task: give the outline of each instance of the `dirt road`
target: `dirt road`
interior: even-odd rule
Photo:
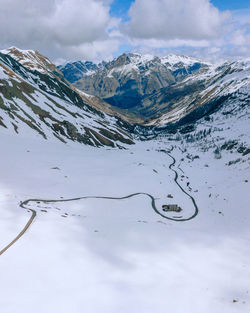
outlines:
[[[1,250],[0,251],[0,255],[2,255],[4,253],[15,243],[23,236],[28,229],[35,218],[36,216],[36,211],[32,209],[30,209],[28,210],[32,212],[32,214],[28,221],[20,233],[5,247]]]

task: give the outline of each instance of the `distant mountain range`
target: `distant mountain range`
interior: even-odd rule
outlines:
[[[250,84],[250,60],[230,62],[226,62],[218,64],[213,64],[196,59],[184,56],[169,55],[161,58],[150,55],[130,54],[124,54],[110,62],[103,62],[100,64],[92,64],[86,69],[89,62],[79,62],[69,63],[59,68],[66,78],[77,88],[89,94],[97,96],[101,98],[112,106],[123,110],[124,116],[132,114],[140,120],[142,125],[164,125],[167,123],[176,123],[188,115],[194,111],[197,118],[216,108],[216,106],[221,104],[225,98],[229,97],[235,93],[239,88]],[[73,74],[73,66],[77,67],[78,81]],[[79,74],[80,64],[85,64],[84,70]]]
[[[210,115],[231,102],[249,105],[250,67],[250,60],[227,62],[215,64],[184,56],[169,55],[161,58],[155,56],[128,53],[120,56],[109,62],[104,62],[97,64],[87,61],[80,61],[68,63],[57,67],[47,58],[36,51],[28,50],[23,50],[14,47],[0,51],[0,127],[12,132],[41,136],[47,139],[55,138],[64,142],[71,140],[95,146],[107,145],[113,147],[120,147],[134,142],[135,134],[140,130],[144,135],[148,133],[180,129]]]
[[[145,96],[155,93],[162,88],[170,86],[181,80],[185,77],[197,71],[208,67],[207,63],[202,63],[198,60],[182,56],[169,55],[169,56],[161,59],[151,55],[143,55],[128,53],[130,54],[124,54],[110,62],[103,62],[99,64],[95,64],[88,62],[83,63],[82,61],[67,64],[59,67],[65,78],[75,85],[78,89],[83,90],[88,93],[102,98],[113,106],[123,109],[128,109],[138,114],[137,108],[142,105],[142,102]],[[80,74],[80,67],[82,70]]]

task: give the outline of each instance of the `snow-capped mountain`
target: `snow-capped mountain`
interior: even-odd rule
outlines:
[[[75,62],[72,66],[69,64],[59,69],[47,58],[36,51],[28,50],[23,50],[13,47],[3,51],[0,55],[0,120],[1,126],[16,132],[24,132],[28,129],[45,138],[54,137],[62,141],[73,140],[96,146],[103,145],[115,146],[124,143],[131,143],[135,124],[144,125],[143,133],[150,132],[153,127],[157,130],[176,129],[192,123],[226,105],[226,101],[231,99],[249,104],[249,93],[247,88],[250,84],[250,60],[214,64],[183,56],[171,55],[161,58],[150,55],[131,54],[124,54],[110,62],[103,62],[98,65],[90,62]],[[72,84],[65,78],[73,76],[75,79],[78,74],[83,77]]]
[[[155,118],[147,124],[157,126],[172,123],[179,125],[195,121],[205,115],[216,110],[221,106],[225,105],[225,100],[233,98],[236,102],[241,94],[241,103],[244,94],[244,101],[249,104],[249,92],[241,92],[241,90],[250,90],[244,88],[250,86],[250,63],[248,59],[244,61],[228,62],[218,65],[210,65],[208,69],[202,73],[190,75],[168,88],[163,88],[153,95],[143,98],[143,109],[148,113]]]
[[[100,97],[112,105],[121,109],[127,109],[136,114],[138,108],[141,104],[142,99],[147,95],[154,93],[162,88],[169,86],[175,83],[188,75],[207,68],[208,64],[195,59],[182,56],[177,56],[171,55],[165,58],[161,58],[151,55],[144,55],[132,53],[124,54],[110,62],[99,64],[94,72],[88,72],[85,74],[85,68],[79,76],[79,69],[74,71],[78,77],[82,76],[78,81],[72,74],[74,63],[67,64],[63,67],[59,67],[66,77],[79,89],[96,96]],[[66,71],[68,67],[70,70]]]
[[[236,91],[241,87],[249,85],[249,60],[213,64],[186,56],[170,55],[161,58],[150,55],[130,54],[124,54],[110,62],[104,63],[93,73],[84,76],[79,80],[74,82],[74,86],[90,94],[100,97],[114,107],[121,109],[126,109],[123,114],[131,113],[142,120],[141,124],[158,126],[177,122],[184,118],[192,112],[193,118],[197,118],[223,102],[227,97],[233,96]]]
[[[0,304],[2,313],[62,313],[97,312],[133,312],[136,302],[136,312],[159,313],[168,312],[237,313],[250,312],[249,289],[250,264],[249,195],[250,169],[249,106],[250,102],[249,61],[223,63],[215,65],[180,56],[171,56],[161,59],[152,56],[124,55],[100,67],[95,73],[85,72],[87,78],[91,77],[96,80],[92,87],[127,105],[127,109],[121,109],[73,86],[51,62],[36,52],[12,48],[0,54],[0,140],[1,146],[0,179],[0,257],[1,261]],[[104,146],[98,150],[92,146]],[[105,146],[124,148],[112,149]]]
[[[64,142],[72,140],[95,146],[107,145],[112,147],[132,143],[131,137],[126,131],[125,127],[126,123],[119,119],[104,113],[95,108],[101,105],[97,98],[88,95],[79,91],[79,92],[64,79],[63,75],[49,60],[38,53],[30,50],[23,51],[16,48],[11,48],[0,53],[0,126],[8,131],[30,135],[36,135],[41,136],[46,139],[51,138],[56,138]]]
[[[177,81],[184,78],[185,77],[196,72],[199,73],[198,71],[202,69],[206,69],[211,66],[211,63],[183,55],[175,55],[171,54],[169,55],[161,58],[161,63],[169,69],[172,73],[176,80]]]
[[[53,74],[58,76],[62,76],[62,74],[52,62],[46,57],[42,55],[37,51],[29,50],[22,50],[16,47],[10,47],[10,48],[3,50],[0,51],[3,54],[9,55],[10,56],[18,62],[28,69],[32,71],[37,71],[41,73],[46,74],[52,75]]]
[[[153,92],[174,82],[174,78],[168,68],[162,64],[159,58],[148,55],[143,56],[136,54],[124,54],[110,62],[102,64],[95,72],[90,75],[85,75],[79,80],[73,83],[77,88],[93,95],[99,96],[112,105],[124,109],[132,108],[139,103],[144,94],[148,94]]]
[[[64,75],[67,80],[72,83],[81,79],[82,77],[90,75],[96,72],[102,65],[103,64],[96,64],[90,61],[76,61],[71,63],[69,62],[63,65],[58,66],[58,68]]]

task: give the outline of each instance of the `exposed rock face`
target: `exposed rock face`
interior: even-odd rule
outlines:
[[[162,88],[157,94],[148,96],[143,99],[143,106],[151,118],[148,125],[162,126],[168,124],[182,125],[190,123],[200,118],[213,112],[223,105],[228,98],[238,98],[238,91],[244,87],[250,86],[250,63],[248,59],[244,61],[234,62],[226,62],[220,65],[212,65],[206,70],[201,73],[197,73],[186,78],[178,82],[169,88]],[[247,93],[244,97],[248,97]]]
[[[85,67],[81,69],[80,65],[76,70],[76,65],[87,64],[82,62],[67,63],[64,67],[59,67],[69,81],[73,83],[79,89],[85,92],[102,98],[113,106],[124,109],[128,109],[137,112],[137,108],[141,106],[142,101],[145,96],[152,94],[158,91],[162,88],[170,86],[181,80],[187,76],[208,67],[208,64],[202,63],[198,60],[182,56],[177,56],[171,55],[165,58],[161,58],[150,55],[131,54],[124,54],[110,62],[97,65],[91,64],[91,69],[95,72],[87,71]]]
[[[2,53],[10,56],[29,70],[39,72],[43,74],[48,74],[51,76],[55,75],[56,76],[62,78],[64,77],[58,68],[46,57],[42,55],[37,51],[29,50],[22,50],[15,47],[10,47],[10,48],[0,51]]]
[[[250,61],[227,62],[216,65],[202,62],[188,57],[171,55],[163,58],[154,57],[150,55],[124,54],[110,62],[97,65],[90,62],[83,63],[78,62],[76,76],[81,72],[82,78],[73,84],[67,81],[61,71],[48,59],[36,51],[28,50],[21,50],[13,47],[3,51],[0,55],[0,126],[12,129],[18,133],[24,124],[46,138],[52,135],[63,141],[68,139],[95,145],[104,145],[115,146],[121,143],[133,143],[129,133],[137,128],[134,124],[146,126],[152,130],[181,127],[184,132],[191,130],[186,125],[213,112],[226,103],[227,100],[241,97],[240,101],[249,102],[249,91],[242,93],[243,88],[250,85]],[[76,86],[85,85],[85,91],[80,91]],[[73,66],[68,74],[74,76]],[[63,70],[67,72],[64,66]]]
[[[237,90],[243,86],[249,85],[250,81],[250,64],[249,60],[237,62],[227,62],[215,65],[192,58],[184,56],[169,55],[165,57],[161,58],[149,55],[130,54],[124,54],[110,62],[99,65],[97,70],[90,75],[85,75],[79,80],[74,83],[74,86],[88,93],[102,98],[107,104],[107,101],[116,112],[118,107],[120,112],[131,120],[135,122],[134,116],[138,119],[136,122],[140,124],[156,126],[179,122],[183,124],[189,122],[193,119],[197,119],[213,110],[224,102],[226,98],[234,94]]]
[[[62,74],[49,60],[38,53],[30,50],[23,51],[16,48],[11,48],[0,53],[0,127],[9,132],[23,133],[29,136],[42,136],[44,139],[55,138],[63,142],[73,141],[94,146],[101,146],[120,147],[124,144],[133,144],[133,140],[128,130],[131,126],[121,119],[106,114],[102,111],[98,110],[98,107],[102,101],[81,92],[74,88],[70,83],[66,81]]]
[[[83,62],[81,61],[75,61],[77,62],[68,63],[64,65],[58,66],[59,70],[63,73],[65,77],[69,82],[73,83],[79,80],[84,77],[84,76],[93,74],[94,72],[98,70],[98,68],[102,65],[99,65],[99,66],[92,62],[88,61]]]
[[[99,67],[95,73],[85,76],[73,84],[79,89],[93,95],[99,96],[112,105],[124,109],[130,109],[139,106],[144,95],[152,93],[175,82],[175,79],[170,70],[165,65],[161,63],[161,59],[157,57],[147,56],[142,56],[134,54],[124,54],[116,59]]]

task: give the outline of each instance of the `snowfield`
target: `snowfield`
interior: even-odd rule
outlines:
[[[1,85],[0,108],[0,143],[1,147],[0,184],[0,313],[213,313],[250,313],[250,231],[249,227],[250,145],[249,119],[250,87],[250,60],[213,65],[183,56],[170,55],[161,59],[148,55],[130,54],[119,57],[105,70],[104,76],[128,79],[139,73],[145,78],[154,80],[163,69],[162,77],[167,85],[157,84],[160,89],[152,98],[145,98],[145,105],[153,117],[152,103],[161,114],[146,123],[158,127],[146,128],[127,124],[119,118],[123,113],[114,111],[100,99],[79,91],[64,79],[63,74],[45,57],[35,51],[12,48],[0,52],[0,80]],[[91,63],[80,63],[82,70],[98,71],[100,67]],[[169,82],[177,84],[177,97],[172,98],[167,88]],[[186,82],[191,89],[185,94]],[[129,116],[125,119],[132,122],[135,117]],[[204,86],[196,86],[200,81]],[[104,107],[106,114],[100,112]]]
[[[24,235],[0,257],[0,305],[2,313],[100,313],[166,313],[237,313],[250,311],[250,276],[249,183],[250,177],[249,162],[239,162],[230,166],[224,165],[233,159],[233,155],[224,153],[221,158],[215,159],[211,150],[202,152],[193,145],[187,146],[188,153],[199,158],[188,159],[179,141],[168,141],[165,137],[158,141],[138,142],[125,150],[90,147],[73,142],[64,144],[52,139],[48,141],[35,137],[21,137],[0,129],[1,154],[0,173],[0,251],[20,232],[31,216],[31,212],[20,207],[20,202],[28,199],[61,200],[86,196],[122,197],[139,192],[151,194],[156,200],[156,205],[160,212],[163,204],[176,203],[184,210],[179,213],[168,211],[167,216],[190,216],[194,209],[193,203],[174,181],[175,174],[169,167],[173,160],[165,153],[158,151],[174,148],[171,154],[176,160],[174,168],[178,174],[178,182],[188,193],[194,197],[200,212],[193,220],[185,222],[170,221],[157,214],[152,208],[150,199],[145,194],[122,200],[88,199],[53,203],[29,202],[29,207],[37,212],[34,222]]]

